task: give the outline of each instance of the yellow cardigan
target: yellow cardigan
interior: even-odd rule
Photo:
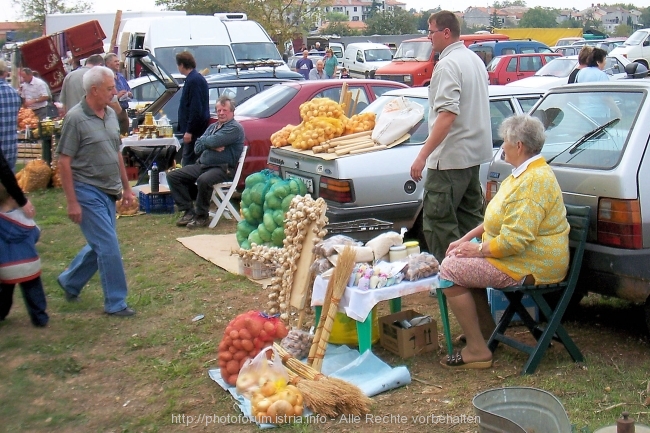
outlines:
[[[542,158],[532,162],[519,177],[508,176],[502,183],[498,192],[488,205],[485,213],[483,241],[488,243],[490,254],[494,257],[486,259],[494,266],[514,279],[519,280],[530,274],[535,278],[535,284],[546,284],[559,282],[563,280],[568,269],[569,261],[568,235],[569,227],[560,187],[551,169]]]

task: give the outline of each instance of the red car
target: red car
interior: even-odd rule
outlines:
[[[494,57],[487,66],[489,80],[489,84],[498,85],[503,85],[525,78],[532,76],[543,66],[555,58],[562,55],[559,53],[528,53],[524,54],[511,54]]]
[[[353,114],[361,112],[365,107],[387,91],[399,88],[408,88],[405,84],[392,81],[368,79],[333,79],[329,80],[305,81],[294,81],[277,84],[247,100],[236,108],[235,119],[244,127],[246,143],[249,147],[246,157],[239,186],[243,189],[243,182],[248,175],[266,168],[268,155],[271,145],[270,136],[288,124],[297,125],[301,122],[299,108],[301,104],[314,98],[326,97],[338,102],[340,99],[342,84],[347,81],[348,90],[352,92],[352,101],[357,104]]]

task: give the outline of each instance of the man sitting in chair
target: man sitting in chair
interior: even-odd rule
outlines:
[[[244,129],[234,118],[235,102],[227,97],[220,97],[216,103],[217,122],[209,126],[203,135],[196,141],[194,150],[198,158],[197,163],[170,172],[167,177],[169,186],[175,203],[184,214],[176,223],[177,226],[185,226],[190,229],[209,226],[209,206],[214,185],[225,181],[232,180],[244,145]],[[192,204],[191,191],[198,189],[194,208]]]

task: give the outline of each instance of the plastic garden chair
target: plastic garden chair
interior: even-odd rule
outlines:
[[[209,225],[210,228],[214,228],[219,221],[222,215],[229,219],[234,217],[237,221],[241,221],[241,216],[234,206],[230,201],[235,191],[241,175],[248,146],[244,146],[240,157],[235,175],[232,181],[222,182],[214,185],[211,201],[215,203],[217,207],[216,212],[210,212],[209,215],[212,219]]]

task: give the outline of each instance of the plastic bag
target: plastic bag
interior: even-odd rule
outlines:
[[[286,337],[281,342],[281,346],[294,357],[298,359],[302,359],[308,356],[312,344],[314,335],[308,332],[298,329],[291,329]]]
[[[388,103],[384,107],[377,120],[371,136],[373,140],[381,145],[389,145],[411,130],[424,116],[424,108],[420,105],[410,101],[403,97],[399,97]]]
[[[437,274],[439,271],[439,264],[437,260],[433,255],[426,253],[420,253],[422,254],[410,256],[408,259],[408,264],[404,270],[406,280],[413,281],[431,276]]]
[[[328,257],[336,253],[335,246],[340,245],[361,246],[362,244],[355,240],[350,237],[343,235],[336,235],[331,237],[320,242],[314,246],[313,253],[318,255],[322,257]]]
[[[380,260],[389,253],[390,247],[397,245],[401,245],[403,241],[402,237],[399,233],[395,232],[387,232],[379,235],[367,242],[365,246],[373,249],[375,260]]]
[[[260,390],[265,395],[272,395],[285,388],[289,380],[288,374],[282,363],[282,359],[274,348],[271,346],[262,350],[252,359],[248,359],[243,365],[236,383],[237,392],[250,400],[254,392]]]

